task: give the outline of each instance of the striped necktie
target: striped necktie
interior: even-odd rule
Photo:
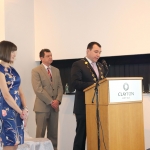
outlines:
[[[50,68],[49,67],[47,68],[48,74],[50,77],[51,83],[52,81],[52,75],[50,71]]]

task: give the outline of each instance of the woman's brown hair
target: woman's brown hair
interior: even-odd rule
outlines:
[[[1,60],[8,63],[12,63],[10,59],[11,55],[12,50],[13,51],[16,51],[17,50],[17,46],[13,43],[9,41],[1,41],[0,44],[0,60]]]

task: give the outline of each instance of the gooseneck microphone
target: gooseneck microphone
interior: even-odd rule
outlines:
[[[103,58],[102,63],[107,70],[108,70],[108,67],[106,62]]]

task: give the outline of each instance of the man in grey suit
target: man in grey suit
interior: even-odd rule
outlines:
[[[32,70],[32,84],[36,97],[34,107],[34,109],[36,117],[36,126],[37,124],[36,132],[36,136],[37,138],[45,136],[45,132],[47,128],[47,138],[51,140],[54,148],[54,150],[57,150],[57,142],[58,122],[58,117],[59,105],[61,102],[63,93],[63,89],[60,74],[58,69],[52,66],[51,67],[52,59],[52,54],[50,50],[48,49],[42,49],[39,53],[42,64]]]

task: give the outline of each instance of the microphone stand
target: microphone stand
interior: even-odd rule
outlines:
[[[95,89],[94,95],[92,99],[92,103],[94,103],[95,95],[96,97],[96,113],[97,127],[97,131],[98,145],[98,150],[100,150],[100,121],[99,108],[98,93],[98,87],[100,86],[99,81],[99,79],[96,83],[95,87],[94,91]],[[106,63],[104,63],[104,65],[107,71],[104,77],[105,79],[109,71],[109,68],[108,68]]]
[[[94,91],[95,89],[94,95],[92,101],[92,103],[94,103],[95,95],[96,97],[96,113],[97,127],[97,131],[98,145],[98,150],[100,150],[100,121],[99,108],[98,95],[98,86],[100,86],[99,83],[99,81],[97,81],[95,87]]]

